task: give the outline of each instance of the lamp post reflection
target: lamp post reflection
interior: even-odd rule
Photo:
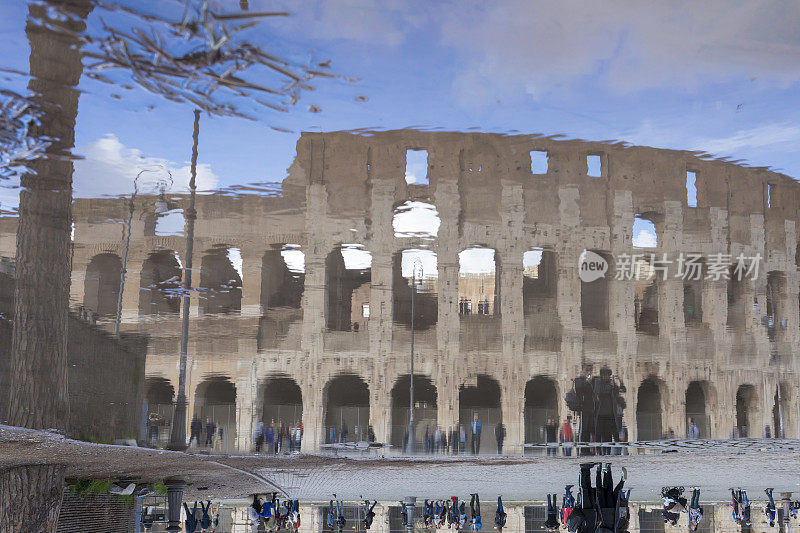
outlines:
[[[197,164],[200,110],[194,109],[193,146],[191,163],[190,192],[190,201],[189,206],[185,213],[186,223],[186,256],[184,260],[181,337],[178,390],[172,423],[170,441],[168,446],[170,450],[184,450],[188,447],[186,440],[186,414],[187,406],[185,389],[186,385],[186,373],[188,346],[190,299],[194,230],[196,215],[195,209]]]
[[[407,431],[406,453],[411,454],[415,453],[414,401],[414,343],[415,321],[415,295],[417,291],[417,269],[419,266],[420,278],[420,286],[424,275],[422,263],[420,259],[416,259],[413,265],[412,272],[411,311],[411,318],[410,325],[411,329],[410,336],[410,374],[409,397],[409,421]]]

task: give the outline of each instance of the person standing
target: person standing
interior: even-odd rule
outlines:
[[[589,442],[593,441],[594,427],[594,394],[591,383],[591,372],[589,367],[584,367],[580,376],[574,379],[574,388],[579,400],[581,408],[580,415],[580,425],[579,440],[582,442]]]
[[[341,443],[345,443],[347,442],[348,434],[348,428],[346,424],[347,423],[342,422],[342,425],[340,433],[340,439]]]
[[[498,531],[502,531],[505,526],[507,519],[507,514],[504,509],[501,496],[498,496],[497,510],[495,516],[495,526]]]
[[[690,418],[686,437],[691,440],[698,439],[699,437],[699,429],[695,422],[694,418]]]
[[[547,444],[552,444],[557,442],[557,438],[558,428],[556,420],[553,418],[548,418],[545,426],[546,440]],[[547,445],[547,456],[557,456],[557,448],[553,446]]]
[[[334,444],[338,442],[337,437],[337,433],[336,426],[332,424],[329,428],[329,442],[330,444]]]
[[[459,427],[459,450],[461,453],[465,453],[466,449],[466,435],[464,427],[462,423]]]
[[[265,440],[266,448],[267,453],[275,455],[275,439],[274,420],[266,430]]]
[[[503,443],[506,436],[506,429],[502,422],[503,421],[499,421],[495,427],[495,434],[497,445],[498,455],[502,455]]]
[[[572,415],[567,415],[561,426],[559,433],[559,441],[562,445],[563,455],[567,457],[571,456],[572,448],[574,441],[572,426]]]
[[[550,531],[557,531],[559,524],[558,515],[557,494],[547,494],[548,502],[547,506],[546,519],[544,526]]]
[[[472,433],[471,436],[471,450],[473,455],[479,454],[480,450],[480,443],[482,431],[482,423],[477,412],[475,412],[473,418],[471,426]]]
[[[190,424],[190,436],[189,445],[190,447],[193,439],[194,439],[197,445],[200,446],[199,441],[202,431],[203,425],[200,419],[196,416],[194,416]]]
[[[441,448],[441,429],[437,426],[436,430],[434,434],[434,445],[435,453],[439,455]]]
[[[473,493],[471,496],[471,522],[470,526],[472,531],[477,531],[481,530],[482,526],[479,497],[477,493]],[[477,418],[477,412],[474,417]]]
[[[775,502],[773,496],[773,488],[768,488],[764,490],[767,495],[769,500],[767,505],[765,506],[764,511],[766,517],[770,524],[770,527],[774,527],[777,515],[776,507]]]
[[[216,426],[214,422],[212,422],[210,418],[206,418],[205,428],[206,432],[205,447],[210,447],[213,445],[214,435],[216,430]]]
[[[603,443],[609,443],[618,439],[620,427],[617,420],[617,398],[619,392],[617,386],[612,380],[612,373],[609,368],[603,367],[600,372],[600,380],[595,380],[593,389],[595,401],[595,423],[596,441]],[[605,447],[601,449],[601,454],[605,455],[610,454],[611,449]]]
[[[260,453],[263,445],[264,435],[264,425],[263,421],[259,421],[257,424],[253,434],[253,439],[256,453]]]

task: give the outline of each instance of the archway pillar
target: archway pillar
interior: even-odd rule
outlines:
[[[302,421],[304,430],[301,445],[301,451],[305,453],[312,453],[318,450],[320,445],[324,443],[324,395],[323,391],[324,383],[313,382],[301,384],[303,407]]]
[[[254,429],[254,422],[256,414],[256,404],[258,396],[257,391],[257,382],[252,375],[237,379],[235,384],[236,390],[236,427],[235,446],[237,451],[245,453],[250,451],[253,445],[252,440],[252,436]]]
[[[375,434],[376,442],[381,443],[388,443],[390,439],[391,409],[391,394],[384,390],[376,390],[376,387],[370,387],[369,424],[372,427]]]
[[[254,316],[259,317],[264,313],[261,304],[261,291],[262,279],[263,257],[264,253],[260,250],[247,248],[248,249],[240,249],[242,260],[242,289],[241,312],[241,316]]]
[[[506,429],[506,438],[504,442],[504,454],[517,453],[522,454],[523,450],[521,446],[524,442],[524,411],[525,405],[524,390],[524,386],[520,387],[516,378],[509,376],[505,376],[501,386],[501,397],[502,419]],[[494,436],[494,428],[489,428],[492,432]]]

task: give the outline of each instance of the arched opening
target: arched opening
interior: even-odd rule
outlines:
[[[290,377],[274,376],[267,379],[262,386],[263,409],[261,418],[266,426],[272,424],[276,431],[282,426],[288,427],[297,427],[302,419],[303,407],[301,390],[296,381]]]
[[[604,276],[588,281],[581,280],[581,315],[583,328],[602,330],[608,330],[610,326],[609,299],[611,278],[613,277],[614,265],[610,254],[595,250],[586,251],[591,252],[600,256],[608,266]]]
[[[780,384],[780,398],[777,386],[773,398],[773,405],[772,414],[773,424],[771,430],[771,436],[775,438],[786,438],[786,428],[788,427],[789,407],[788,387],[783,383]]]
[[[658,235],[655,223],[654,221],[662,218],[659,214],[650,212],[635,215],[632,230],[632,246],[635,248],[657,248],[658,244]]]
[[[558,277],[555,253],[549,250],[535,249],[523,253],[523,312],[525,323],[525,348],[529,350],[544,350],[559,351],[561,344],[561,325],[558,317],[557,282]]]
[[[180,309],[180,296],[179,292],[182,274],[181,268],[173,252],[164,250],[150,254],[142,266],[140,278],[139,315],[158,315],[174,313],[178,313]]]
[[[91,310],[98,316],[116,316],[122,266],[118,256],[110,253],[105,253],[94,256],[87,267],[84,284],[84,307]]]
[[[266,251],[262,257],[260,302],[263,314],[260,319],[257,343],[259,351],[270,348],[284,347],[288,349],[299,348],[301,334],[299,330],[303,315],[302,304],[305,282],[305,272],[304,255],[297,245],[284,245],[283,247]]]
[[[437,391],[430,378],[426,376],[414,375],[414,396],[415,440],[417,450],[422,450],[426,431],[432,435],[437,426]],[[398,378],[391,392],[392,403],[390,443],[399,449],[403,447],[410,415],[410,388],[411,380],[409,375],[405,375]],[[442,428],[443,431],[449,431],[453,428]]]
[[[768,336],[771,341],[776,341],[777,330],[785,330],[787,326],[786,313],[787,285],[786,276],[783,272],[777,271],[770,271],[767,275],[766,298],[766,308]]]
[[[744,437],[749,437],[754,428],[750,426],[755,421],[752,415],[755,407],[756,395],[754,386],[749,384],[743,384],[737,389],[736,398],[736,421],[735,436]],[[757,435],[757,431],[753,434]]]
[[[468,351],[496,351],[500,349],[501,341],[499,263],[495,250],[483,247],[473,247],[462,251],[459,255],[459,271],[458,286],[461,348]]]
[[[471,451],[471,442],[475,440],[477,452],[493,453],[497,450],[492,446],[494,442],[494,426],[501,421],[501,390],[497,380],[484,375],[478,375],[475,385],[466,386],[462,385],[459,391],[459,421],[465,432],[467,441],[465,451]],[[476,414],[482,425],[482,430],[479,436],[472,431],[472,424]]]
[[[638,440],[642,441],[651,440],[657,440],[662,438],[664,434],[662,428],[662,403],[660,389],[656,379],[651,377],[643,381],[638,390],[637,403],[637,430]]]
[[[329,330],[362,332],[366,331],[369,323],[370,308],[371,254],[358,245],[342,245],[333,250],[326,258],[326,267],[325,292],[326,326]]]
[[[203,293],[200,308],[204,314],[224,314],[241,311],[242,278],[229,257],[229,250],[224,247],[219,247],[209,251],[201,260],[200,283]]]
[[[198,418],[203,424],[203,430],[201,434],[201,445],[205,443],[206,431],[205,426],[208,419],[217,426],[216,434],[214,438],[215,446],[227,451],[233,446],[236,430],[236,388],[229,378],[221,376],[214,376],[205,379],[197,387],[195,392],[194,417]],[[217,444],[220,428],[222,428],[222,437],[221,442]]]
[[[658,273],[648,261],[641,259],[634,264],[635,281],[634,286],[634,320],[636,332],[657,336],[659,332],[659,278],[662,274]]]
[[[329,381],[326,387],[325,432],[326,443],[366,441],[368,436],[370,410],[369,405],[369,390],[367,385],[360,377],[350,374],[344,374],[335,377]]]
[[[150,377],[145,379],[145,396],[147,403],[147,441],[152,445],[156,445],[165,444],[169,438],[169,430],[173,415],[174,406],[173,402],[174,396],[174,389],[170,381],[162,377]]]
[[[709,438],[710,434],[710,426],[709,419],[706,413],[706,395],[707,383],[698,381],[692,381],[686,389],[685,398],[685,402],[687,429],[690,427],[692,420],[697,425],[699,438]]]
[[[558,413],[558,395],[555,381],[547,377],[537,376],[527,382],[525,389],[525,410],[524,414],[525,426],[525,443],[539,443],[548,442],[547,435],[547,425],[551,424],[557,427],[559,422]]]
[[[408,249],[394,255],[393,260],[393,322],[410,327],[411,319],[411,296],[414,289],[414,325],[415,331],[423,331],[430,328],[436,324],[438,319],[438,298],[437,293],[438,267],[436,253],[430,250],[420,249]],[[412,285],[412,279],[416,279],[416,285]]]

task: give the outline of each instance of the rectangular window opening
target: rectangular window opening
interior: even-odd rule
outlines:
[[[531,160],[531,171],[533,175],[540,174],[548,174],[548,152],[544,151],[538,151],[534,150],[530,152]]]
[[[428,150],[423,150],[408,149],[406,155],[405,181],[410,185],[429,185],[428,172]]]
[[[362,303],[362,317],[365,318],[369,318],[370,316],[370,304],[368,303]]]
[[[697,199],[696,176],[696,171],[686,171],[686,185],[687,203],[688,207],[697,207]]]
[[[586,159],[587,165],[587,175],[590,177],[602,177],[602,163],[600,155],[587,155]]]
[[[767,188],[766,193],[767,194],[766,201],[767,208],[772,208],[772,198],[774,197],[775,189],[775,184],[767,184]]]

